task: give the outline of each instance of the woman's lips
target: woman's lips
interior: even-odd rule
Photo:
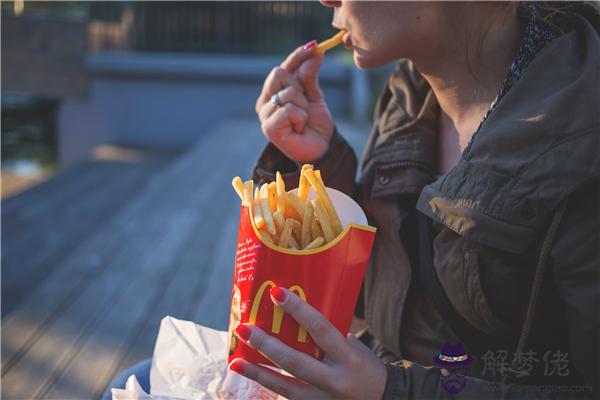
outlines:
[[[343,42],[346,49],[352,48],[353,46],[349,31],[343,37]]]

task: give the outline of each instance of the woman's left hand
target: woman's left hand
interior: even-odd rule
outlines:
[[[295,377],[285,376],[265,367],[237,358],[230,365],[231,369],[289,399],[304,398],[375,398],[382,398],[387,376],[386,369],[382,361],[357,339],[351,335],[346,338],[321,314],[290,291],[279,287],[271,289],[271,299],[302,326],[307,330],[313,340],[325,353],[324,359],[320,361],[306,354],[296,351],[257,327],[249,324],[240,324],[236,330],[237,336],[243,341],[267,357],[282,369]]]

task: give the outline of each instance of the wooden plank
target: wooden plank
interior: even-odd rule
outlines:
[[[127,292],[127,288],[146,273],[157,273],[156,269],[165,268],[169,257],[173,256],[182,240],[181,235],[161,218],[148,218],[140,223],[142,229],[138,234],[138,240],[130,240],[117,259],[110,263],[102,273],[97,275],[84,294],[80,293],[50,322],[40,337],[23,350],[24,354],[3,376],[3,397],[39,398],[55,375],[68,364],[77,350],[78,343],[93,332],[95,326],[105,318],[105,314],[110,311],[121,296]],[[31,365],[37,365],[36,380],[30,381],[23,379],[31,369]],[[55,293],[60,297],[61,286],[55,286]],[[10,340],[12,336],[5,336],[2,342]],[[104,235],[116,233],[109,229]],[[187,214],[178,219],[185,221]],[[174,204],[162,203],[167,207]],[[167,185],[164,189],[174,189]],[[146,215],[152,210],[146,209]],[[91,379],[96,379],[92,372]],[[128,237],[121,237],[122,241]],[[155,208],[156,213],[161,211]]]
[[[100,227],[116,212],[143,188],[146,180],[156,171],[165,165],[167,158],[157,156],[155,161],[149,159],[142,164],[110,163],[106,165],[99,163],[98,168],[103,169],[102,180],[86,186],[84,190],[71,198],[63,198],[62,203],[45,209],[43,218],[14,235],[19,237],[21,242],[3,246],[5,250],[2,255],[3,274],[2,289],[2,315],[6,315],[63,261],[76,247],[82,241]],[[56,234],[56,227],[60,227],[60,235]],[[55,197],[61,197],[58,192]],[[49,198],[47,203],[52,203]],[[36,251],[32,252],[33,247]]]
[[[82,291],[99,275],[104,272],[106,264],[112,261],[126,248],[128,241],[143,232],[144,227],[140,222],[152,208],[154,199],[152,196],[144,196],[134,201],[111,219],[103,229],[97,231],[87,240],[82,243],[25,301],[3,319],[2,342],[2,370],[3,374],[23,356],[25,350],[42,335],[46,328],[65,307],[80,296]]]
[[[123,305],[114,307],[109,315],[92,335],[88,336],[71,363],[53,384],[52,388],[46,393],[39,392],[45,398],[70,398],[99,397],[122,364],[122,359],[133,353],[140,354],[140,346],[150,346],[150,355],[161,318],[170,313],[181,316],[180,310],[185,310],[197,285],[205,286],[207,282],[202,278],[216,267],[210,258],[201,261],[200,256],[209,256],[221,236],[217,228],[213,239],[208,239],[201,243],[196,240],[188,240],[181,249],[183,254],[192,244],[199,244],[199,252],[194,252],[198,257],[194,261],[178,262],[167,269],[160,278],[152,281],[145,280],[142,292],[148,295],[139,297],[140,291],[129,291],[122,299]],[[108,335],[115,329],[122,334],[119,341],[113,341],[114,347],[99,349],[99,343],[103,343]],[[215,215],[209,215],[196,221],[194,225],[210,223],[215,220]],[[92,377],[89,373],[90,370],[99,372]],[[196,230],[190,237],[201,233]],[[85,389],[81,390],[83,381]]]
[[[69,189],[67,183],[79,182],[81,180],[73,178],[83,178],[93,168],[94,164],[92,161],[80,163],[71,167],[60,170],[49,179],[30,189],[15,196],[2,201],[2,217],[3,221],[12,214],[21,210],[25,207],[39,201],[39,197],[49,196],[53,193]]]
[[[235,237],[237,233],[237,221],[239,202],[229,189],[231,177],[240,164],[245,164],[248,171],[253,160],[249,158],[258,151],[261,143],[259,141],[256,150],[248,153],[248,146],[229,147],[228,154],[220,154],[223,167],[217,171],[213,179],[204,181],[204,188],[216,187],[225,181],[226,189],[216,191],[202,190],[214,194],[204,197],[203,201],[196,202],[198,208],[204,210],[213,210],[197,222],[197,230],[183,249],[182,259],[169,269],[169,280],[164,278],[159,282],[154,296],[144,297],[148,303],[146,313],[139,315],[140,319],[136,326],[131,319],[129,336],[123,338],[121,345],[104,352],[112,355],[112,367],[102,381],[96,373],[93,382],[77,371],[88,370],[106,371],[106,360],[98,360],[96,343],[102,340],[104,329],[109,330],[111,325],[118,325],[120,320],[126,319],[131,315],[125,311],[115,312],[115,321],[108,319],[102,324],[107,326],[99,330],[82,349],[69,367],[61,374],[61,378],[45,396],[49,398],[71,398],[84,397],[94,393],[94,397],[99,396],[117,371],[125,365],[137,361],[142,353],[139,348],[145,347],[146,357],[150,356],[160,321],[165,315],[169,314],[181,317],[188,311],[195,295],[207,292],[208,281],[201,278],[210,275],[211,270],[225,270],[228,278],[219,282],[219,286],[227,289],[217,295],[225,300],[226,306],[211,311],[223,315],[218,318],[223,320],[228,318],[229,297],[235,252]],[[94,389],[90,392],[77,391],[78,386],[69,381],[83,382],[87,380]],[[211,152],[207,142],[203,147],[201,158],[206,158],[206,154]],[[223,247],[231,250],[227,257],[221,259]],[[210,147],[221,148],[222,142],[212,143]],[[247,127],[240,132],[247,134]],[[145,293],[152,293],[147,286]],[[212,165],[210,157],[207,162]]]
[[[142,277],[148,280],[148,287],[162,290],[163,277],[159,272],[168,271],[169,263],[156,264],[156,256],[146,260],[140,249],[134,250],[130,249],[131,244],[121,250],[124,258],[131,263],[141,262],[151,264],[152,268],[143,267],[135,268],[128,265],[117,266],[122,262],[113,262],[102,271],[96,270],[86,271],[84,279],[77,282],[79,288],[84,280],[90,281],[93,274],[93,283],[85,285],[85,293],[78,293],[70,283],[66,281],[66,291],[55,288],[55,297],[44,307],[53,316],[42,321],[30,321],[27,316],[34,312],[36,301],[27,302],[7,318],[12,318],[10,322],[21,322],[20,329],[27,326],[28,330],[14,329],[7,336],[5,331],[2,338],[24,336],[5,345],[3,340],[3,357],[6,349],[12,361],[3,380],[3,394],[36,395],[51,391],[55,393],[53,376],[62,376],[80,351],[78,347],[90,333],[96,331],[96,323],[102,314],[102,304],[105,298],[110,298],[109,291],[118,289],[129,296],[133,293],[126,290],[124,274],[130,274],[129,279],[135,279],[141,271],[155,272]],[[211,145],[200,149],[201,159],[193,159],[170,166],[161,177],[152,181],[146,193],[118,217],[139,223],[139,232],[148,239],[143,241],[151,246],[156,242],[157,236],[147,232],[153,228],[167,228],[179,214],[184,217],[180,224],[189,225],[189,221],[184,223],[189,217],[207,210],[198,206],[204,203],[194,196],[188,197],[194,202],[185,204],[185,200],[188,195],[184,189],[196,188],[198,194],[205,196],[208,191],[202,188],[220,187],[226,193],[230,191],[230,173],[226,178],[220,177],[210,182],[201,171],[211,172],[217,163],[228,161],[230,165],[235,165],[236,158],[216,160],[210,157],[219,157],[232,139],[232,135],[220,135],[211,139]],[[45,360],[52,359],[53,348],[57,347],[52,338],[56,335],[68,334],[69,343],[76,343],[61,350],[60,354],[54,354],[54,363],[52,367],[42,363],[42,367],[38,372],[37,384],[25,388],[18,385],[27,374],[28,366],[34,364],[40,357]],[[97,234],[95,239],[103,235],[112,235],[126,240],[131,236],[116,219],[112,230],[107,227]],[[185,241],[181,238],[182,228],[168,236],[160,235],[161,240],[169,240],[173,241],[166,253],[172,255]],[[109,339],[122,345],[140,326],[142,320],[130,330]],[[76,316],[78,328],[66,333],[60,327],[69,326],[69,321]],[[100,371],[89,369],[88,376],[96,377],[107,371],[104,364]],[[84,354],[98,355],[96,350],[89,352],[85,349],[94,348],[97,344],[95,340],[84,348]],[[153,301],[154,292],[150,290],[142,296],[150,305]],[[122,355],[112,351],[112,365],[116,366]],[[67,301],[69,293],[74,308],[60,309]],[[32,297],[36,298],[41,289],[48,290],[52,288],[45,283]],[[83,311],[75,312],[79,303],[84,304],[85,315],[81,315]],[[97,299],[93,304],[88,304],[86,298]],[[238,137],[245,136],[249,134],[245,129]],[[100,338],[106,335],[95,336],[90,337]],[[9,328],[14,324],[4,324]],[[113,336],[118,332],[112,330]],[[50,279],[54,279],[55,273]]]

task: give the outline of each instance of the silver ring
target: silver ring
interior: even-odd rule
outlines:
[[[281,107],[282,105],[281,100],[278,94],[274,94],[271,98],[270,101],[273,106],[277,107]]]

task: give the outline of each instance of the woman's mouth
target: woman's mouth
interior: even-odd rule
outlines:
[[[353,44],[350,35],[351,34],[347,31],[348,32],[344,35],[342,41],[343,39],[344,47],[347,49],[349,49],[353,47]]]

